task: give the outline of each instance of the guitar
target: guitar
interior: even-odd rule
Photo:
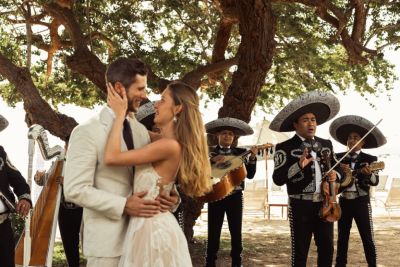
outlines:
[[[348,171],[350,172],[345,172],[345,176],[343,180],[340,184],[340,191],[342,191],[346,188],[351,187],[354,183],[355,179],[355,175],[360,172],[361,169],[356,169],[358,170]],[[368,165],[370,170],[373,171],[381,170],[385,168],[385,163],[382,161],[378,162],[374,162],[369,165]]]
[[[251,153],[251,149],[238,155],[234,155],[224,156],[224,161],[213,164],[211,170],[212,178],[213,190],[204,196],[199,198],[200,201],[207,202],[212,202],[220,200],[224,198],[232,192],[236,186],[240,185],[246,177],[247,173],[244,163],[244,159],[247,155]],[[273,147],[274,145],[267,143],[268,144],[258,145],[255,147],[259,150],[264,150]]]

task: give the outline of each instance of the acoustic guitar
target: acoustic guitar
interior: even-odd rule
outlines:
[[[354,183],[355,179],[354,175],[355,176],[360,169],[356,169],[358,170],[349,171],[348,173],[345,173],[343,181],[340,184],[340,191],[342,191],[346,188],[351,187]],[[374,162],[368,165],[370,170],[373,171],[381,170],[385,168],[385,163],[382,161],[378,162]]]
[[[238,155],[234,155],[224,156],[224,162],[218,162],[212,165],[212,176],[213,190],[204,196],[199,198],[200,201],[207,202],[212,202],[220,200],[224,198],[228,195],[234,190],[236,186],[240,185],[244,180],[247,175],[247,172],[244,164],[244,160],[247,155],[251,153],[251,149]],[[255,146],[259,150],[263,150],[273,147],[273,145],[268,143],[266,144]]]

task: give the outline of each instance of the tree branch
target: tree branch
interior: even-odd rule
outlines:
[[[6,57],[0,53],[0,74],[13,84],[22,97],[24,104],[24,108],[26,112],[28,120],[28,126],[36,123],[41,125],[52,134],[65,140],[72,130],[77,124],[74,119],[63,114],[54,111],[48,103],[48,102],[42,99],[31,78],[31,75],[28,69],[19,67],[14,64]]]

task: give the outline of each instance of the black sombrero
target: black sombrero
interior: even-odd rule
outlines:
[[[227,117],[223,117],[225,118],[220,118],[207,123],[205,126],[207,133],[212,134],[216,134],[224,130],[228,130],[232,131],[235,135],[240,136],[250,135],[254,133],[253,129],[245,122],[241,120],[235,118]]]
[[[1,115],[0,116],[0,131],[4,130],[8,125],[9,124],[6,118]]]
[[[346,146],[348,137],[351,132],[357,132],[360,136],[364,136],[374,125],[373,123],[366,119],[362,117],[354,115],[346,115],[338,118],[334,120],[330,126],[329,130],[332,137],[337,141]],[[386,144],[387,140],[379,129],[377,127],[369,134],[364,139],[365,143],[363,148],[376,148]]]
[[[137,120],[143,124],[149,131],[151,131],[154,125],[155,112],[154,103],[154,102],[148,100],[148,102],[141,105],[135,115]]]
[[[315,115],[318,125],[320,125],[331,119],[338,113],[340,108],[340,104],[338,100],[335,96],[327,92],[315,91],[305,93],[298,98],[292,101],[279,112],[270,124],[269,129],[280,132],[287,132],[295,130],[293,124],[298,118],[304,114],[308,113],[312,113]]]

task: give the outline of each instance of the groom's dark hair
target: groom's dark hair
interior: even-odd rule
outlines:
[[[106,82],[110,82],[114,86],[116,82],[120,82],[127,89],[131,84],[135,82],[135,78],[137,74],[142,75],[142,76],[147,75],[148,71],[146,66],[141,60],[134,58],[123,58],[121,57],[112,62],[108,67],[106,71]]]

